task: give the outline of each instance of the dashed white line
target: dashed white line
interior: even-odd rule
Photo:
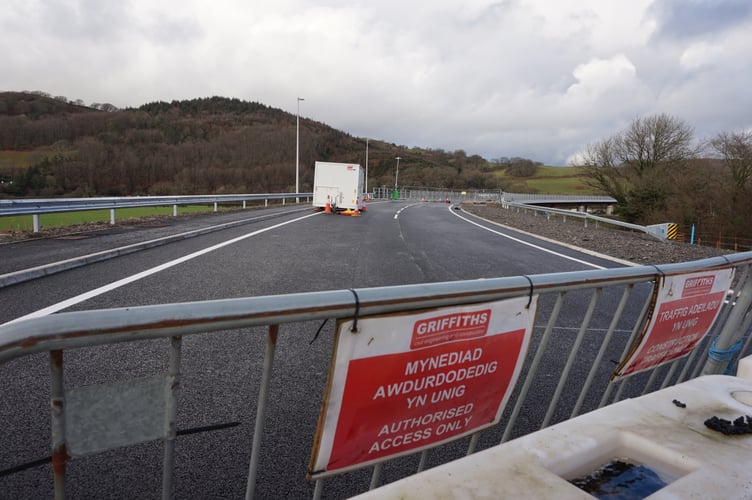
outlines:
[[[397,211],[393,218],[395,219],[393,220],[397,220],[402,211],[403,211],[408,208],[419,204],[411,204],[403,207]]]

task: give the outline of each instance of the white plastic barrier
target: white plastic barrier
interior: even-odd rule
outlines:
[[[740,361],[739,372],[745,378],[717,375],[705,376],[634,399],[628,399],[517,439],[384,486],[357,497],[362,499],[377,498],[526,498],[593,499],[589,493],[572,484],[570,480],[590,475],[609,462],[618,459],[656,474],[665,485],[650,495],[650,499],[705,498],[752,498],[752,434],[727,435],[707,427],[704,422],[714,416],[732,422],[741,416],[752,415],[752,356]],[[639,492],[624,490],[623,494],[632,499]]]

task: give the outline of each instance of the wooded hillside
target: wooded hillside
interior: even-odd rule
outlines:
[[[296,115],[259,103],[218,97],[146,104],[136,109],[118,110],[110,105],[98,105],[96,109],[39,94],[0,92],[0,153],[0,196],[104,196],[283,192],[295,190]],[[494,170],[505,165],[492,165],[480,156],[467,156],[464,151],[449,152],[399,146],[372,139],[369,143],[369,186],[393,186],[397,155],[401,157],[399,180],[401,185],[442,187],[501,188]],[[300,188],[303,193],[312,189],[314,161],[365,162],[366,141],[313,120],[300,118]]]

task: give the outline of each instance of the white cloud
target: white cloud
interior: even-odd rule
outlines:
[[[689,121],[702,120],[704,134],[747,126],[741,111],[750,108],[749,20],[728,13],[745,12],[741,7],[718,9],[718,18],[690,24],[675,0],[497,0],[438,0],[431,2],[340,0],[250,0],[101,2],[93,0],[8,0],[0,13],[0,49],[5,56],[0,90],[45,90],[52,94],[135,107],[145,102],[219,95],[257,101],[294,112],[301,96],[301,114],[355,134],[412,146],[464,150],[487,157],[523,156],[560,165],[588,143],[617,132],[636,116],[666,111]],[[698,0],[688,9],[712,18],[714,10]],[[681,37],[679,18],[693,27]]]
[[[636,68],[624,54],[619,54],[607,59],[593,59],[587,63],[578,65],[573,72],[577,82],[567,89],[567,95],[577,99],[595,99],[611,89],[622,87],[629,87],[635,83],[636,77]]]
[[[693,70],[712,65],[722,54],[722,50],[720,46],[715,46],[704,41],[692,44],[683,51],[680,57],[680,66],[684,69],[689,70]]]

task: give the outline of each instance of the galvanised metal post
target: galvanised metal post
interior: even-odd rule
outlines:
[[[739,281],[739,285],[740,291],[736,297],[731,297],[733,308],[730,314],[716,340],[715,350],[719,351],[725,351],[729,349],[742,338],[745,333],[741,327],[747,314],[748,314],[752,305],[752,266],[748,265],[744,269],[743,275]],[[715,374],[719,374],[723,372],[729,364],[730,360],[716,360],[709,356],[703,369],[702,375]]]
[[[300,111],[300,102],[305,99],[298,97],[297,100],[297,111],[296,134],[296,175],[295,190],[296,194],[300,192],[299,185],[299,133]],[[299,201],[299,199],[296,195],[296,205]],[[283,202],[284,205],[284,199]]]
[[[52,462],[54,480],[54,494],[55,500],[65,500],[65,475],[66,463],[70,457],[68,453],[65,431],[65,400],[63,370],[63,350],[52,350],[50,354],[51,382],[51,392],[50,396],[51,408]]]
[[[255,423],[247,483],[245,499],[250,500],[254,498],[257,473],[258,469],[260,449],[263,435],[264,423],[266,413],[272,369],[279,329],[279,324],[273,324],[269,326],[266,350],[264,358],[262,376],[257,403],[257,414]]]
[[[180,375],[182,336],[175,336],[171,338],[167,384],[165,398],[166,396],[166,425],[167,429],[164,447],[163,474],[163,482],[162,499],[167,500],[174,498],[174,473],[175,441],[177,432],[176,416],[177,418],[177,393],[180,383]]]

